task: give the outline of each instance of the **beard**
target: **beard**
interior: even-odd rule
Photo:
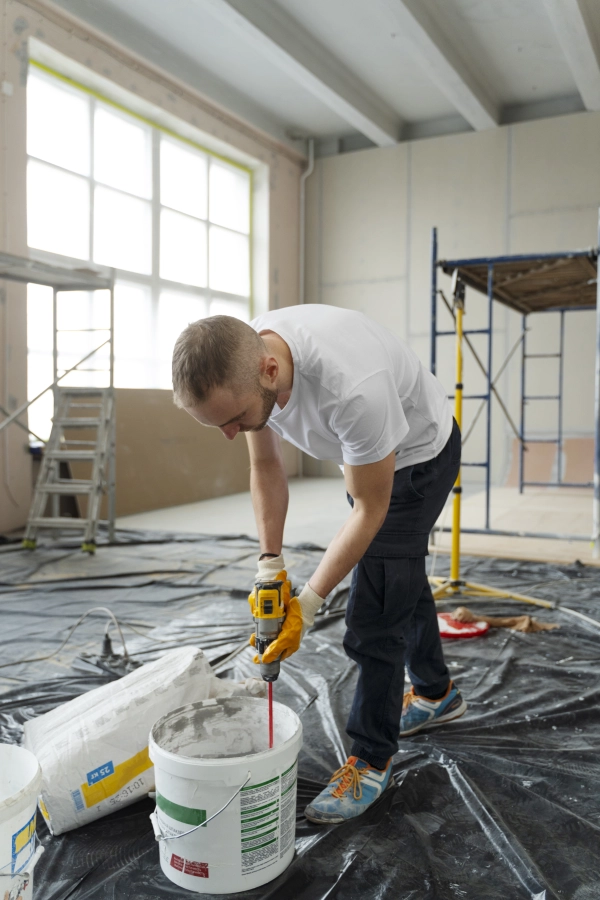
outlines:
[[[259,384],[257,387],[257,391],[261,398],[262,404],[262,416],[260,424],[249,428],[242,428],[241,431],[246,432],[257,432],[264,429],[267,425],[272,412],[277,400],[278,394],[277,390],[266,388]]]

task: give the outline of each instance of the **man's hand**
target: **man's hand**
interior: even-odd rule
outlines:
[[[345,465],[344,472],[347,490],[354,501],[353,509],[348,519],[330,544],[318,568],[310,580],[312,587],[324,598],[360,560],[381,527],[388,512],[395,470],[395,452],[391,452],[385,459],[375,463],[358,466]]]
[[[284,599],[286,610],[286,617],[279,635],[267,648],[261,660],[266,663],[273,662],[279,658],[283,660],[287,658],[297,651],[306,632],[314,623],[314,616],[324,600],[314,592],[308,583],[307,583],[298,597],[293,597],[288,600]],[[255,646],[254,633],[250,639],[251,646]],[[259,663],[259,658],[257,654],[254,658],[254,663]]]

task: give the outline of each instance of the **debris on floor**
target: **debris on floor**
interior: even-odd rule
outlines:
[[[561,626],[557,623],[539,621],[528,614],[516,616],[489,616],[474,612],[463,606],[458,606],[450,615],[453,620],[462,623],[485,623],[493,628],[505,628],[526,633],[555,630]]]

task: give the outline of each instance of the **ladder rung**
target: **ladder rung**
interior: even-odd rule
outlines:
[[[92,417],[78,417],[68,418],[64,418],[54,419],[53,422],[64,427],[74,428],[85,427],[96,427],[100,425],[103,419]]]
[[[65,482],[40,485],[37,489],[43,493],[56,494],[64,496],[70,496],[76,494],[80,495],[88,494],[92,491],[93,487],[92,481],[86,485],[82,484],[76,484],[70,485]]]
[[[96,409],[101,408],[102,404],[101,402],[99,403],[69,403],[69,409],[80,408],[92,408]]]
[[[553,400],[557,401],[561,399],[559,395],[528,395],[523,397],[523,401],[536,400]]]
[[[92,396],[100,396],[107,392],[110,388],[80,387],[64,387],[59,389],[59,394],[62,396],[67,396],[74,395],[79,396],[83,395]]]
[[[45,453],[46,458],[57,460],[94,460],[99,455],[96,451],[72,450],[57,450],[55,451],[49,451]]]
[[[30,526],[52,528],[62,528],[85,529],[89,521],[85,519],[66,518],[58,517],[54,518],[50,517],[40,517],[31,519],[28,524]]]
[[[75,445],[82,446],[86,446],[97,447],[97,441],[77,440],[73,439],[63,438],[61,446],[69,445],[70,446]]]
[[[75,485],[90,486],[94,483],[90,480],[86,479],[75,479],[67,478],[69,479],[64,479],[59,478],[54,482],[54,484],[71,486]]]

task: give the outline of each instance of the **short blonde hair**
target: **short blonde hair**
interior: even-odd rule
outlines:
[[[173,352],[172,371],[174,402],[180,408],[192,406],[196,403],[205,401],[213,388],[227,386],[234,390],[253,388],[259,381],[259,361],[267,351],[259,334],[247,324],[234,317],[217,315],[189,324],[177,339]]]

